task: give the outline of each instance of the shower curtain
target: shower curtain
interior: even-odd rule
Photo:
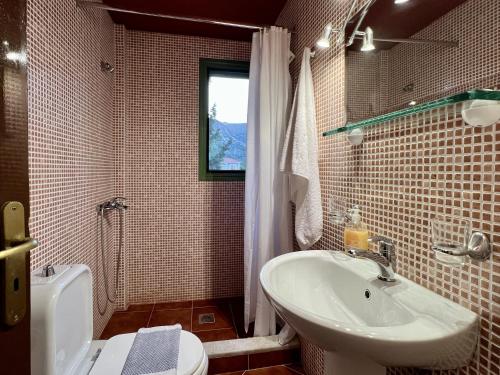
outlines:
[[[289,202],[289,194],[286,176],[279,171],[280,154],[284,141],[291,98],[291,80],[289,70],[290,38],[286,29],[273,27],[253,34],[250,70],[250,86],[248,112],[247,153],[245,192],[244,258],[245,268],[245,326],[247,330],[250,323],[255,322],[254,336],[272,335],[276,333],[276,319],[274,311],[264,295],[259,282],[259,274],[262,267],[267,261],[281,254],[292,250],[291,208]]]

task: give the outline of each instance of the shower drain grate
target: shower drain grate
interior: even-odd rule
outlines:
[[[206,324],[215,323],[215,317],[213,313],[206,313],[204,314],[199,314],[199,324]]]

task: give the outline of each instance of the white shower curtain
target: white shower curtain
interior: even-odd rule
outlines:
[[[245,194],[244,259],[245,263],[245,325],[247,330],[250,323],[255,322],[254,336],[264,336],[276,334],[276,319],[274,311],[264,295],[259,282],[259,273],[265,263],[276,256],[292,250],[291,211],[286,176],[279,171],[279,161],[285,135],[291,95],[291,80],[289,72],[290,38],[286,29],[272,27],[253,35],[250,69],[250,86],[248,112],[247,155]]]

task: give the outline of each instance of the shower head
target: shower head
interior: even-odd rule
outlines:
[[[103,61],[100,62],[101,71],[108,73],[112,73],[114,70],[115,69],[114,66],[107,62]]]

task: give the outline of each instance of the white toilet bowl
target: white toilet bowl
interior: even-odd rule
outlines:
[[[40,270],[33,271],[31,278],[31,347],[32,373],[39,375],[106,375],[121,374],[122,370],[136,334],[134,333],[118,335],[104,342],[92,341],[93,325],[92,280],[90,269],[84,265],[74,265],[70,266],[55,266],[55,275],[42,278]],[[190,332],[181,331],[177,372],[180,375],[206,375],[208,371],[208,360],[201,341]]]

